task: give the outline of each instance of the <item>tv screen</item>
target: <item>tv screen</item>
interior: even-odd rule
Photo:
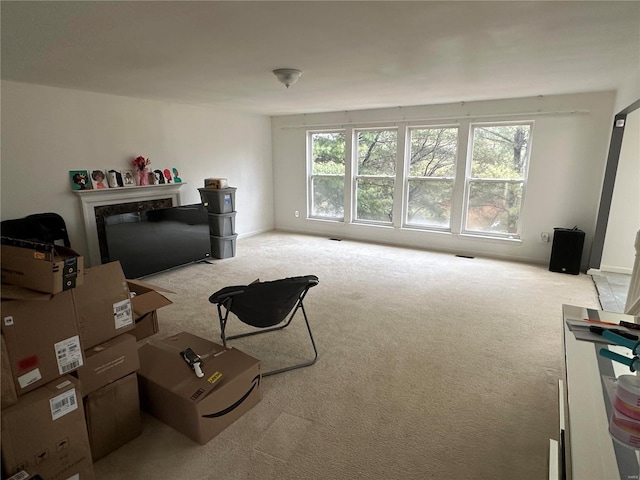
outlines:
[[[104,218],[109,261],[119,260],[126,277],[132,279],[143,277],[169,269],[210,258],[211,254],[209,222],[207,208],[200,204],[189,205],[108,216]]]

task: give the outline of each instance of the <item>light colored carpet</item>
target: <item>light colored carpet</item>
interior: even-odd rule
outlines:
[[[161,336],[187,331],[219,343],[217,314],[207,297],[223,286],[315,273],[321,282],[309,291],[305,304],[320,355],[317,365],[263,379],[263,401],[203,447],[144,413],[142,436],[94,464],[98,480],[161,479],[491,479],[547,479],[549,438],[557,438],[558,421],[557,382],[563,376],[562,303],[598,308],[598,297],[590,276],[552,273],[544,266],[481,258],[467,259],[449,254],[300,235],[272,232],[237,241],[237,256],[207,265],[201,263],[154,276],[147,281],[174,290],[174,304],[159,311]],[[302,319],[297,317],[285,331],[232,341],[234,346],[263,360],[264,370],[307,357],[311,350]],[[228,322],[228,334],[244,330],[235,317]]]

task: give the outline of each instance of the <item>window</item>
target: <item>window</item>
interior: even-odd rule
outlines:
[[[479,233],[503,237],[518,238],[520,234],[521,209],[527,175],[532,124],[486,125],[472,125],[471,132],[470,164],[467,168],[465,226],[464,231],[470,233]]]
[[[313,132],[309,134],[311,159],[310,192],[311,204],[310,213],[311,217],[340,220],[344,219],[344,193],[345,161],[345,135],[343,131],[333,132]]]
[[[394,185],[396,173],[397,151],[397,130],[358,130],[357,135],[357,158],[355,176],[355,200],[356,204],[355,219],[360,221],[377,222],[389,224],[393,221],[393,209]]]
[[[458,141],[458,129],[454,127],[440,127],[438,128],[409,128],[409,134],[410,146],[407,185],[406,222],[407,226],[432,227],[442,229],[450,229],[451,210],[455,176]]]

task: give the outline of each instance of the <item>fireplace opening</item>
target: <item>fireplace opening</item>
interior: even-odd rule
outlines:
[[[113,215],[125,214],[138,212],[139,213],[150,210],[173,207],[173,203],[172,198],[163,198],[157,199],[100,206],[94,206],[94,208],[101,263],[103,264],[110,261],[104,218]]]

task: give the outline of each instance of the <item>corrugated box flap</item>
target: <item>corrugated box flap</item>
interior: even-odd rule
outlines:
[[[145,282],[139,280],[135,280],[127,279],[128,283],[135,286],[139,286],[149,290],[153,290],[158,292],[171,293],[176,293],[176,292]]]
[[[173,302],[156,291],[152,290],[143,294],[138,294],[132,298],[132,304],[134,312],[138,318],[139,317],[165,306],[172,304]]]

